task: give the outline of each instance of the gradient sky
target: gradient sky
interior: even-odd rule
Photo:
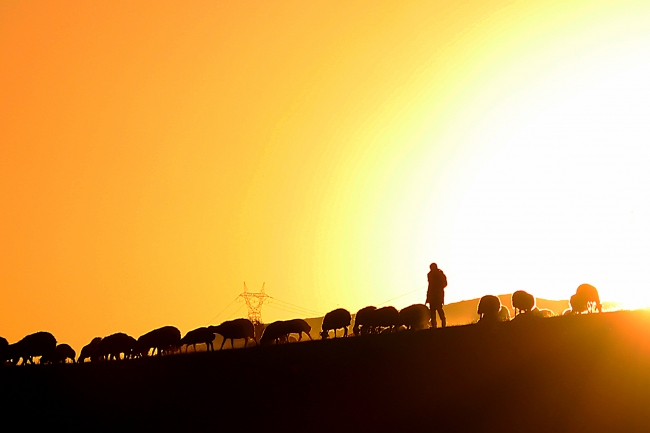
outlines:
[[[12,343],[28,333],[47,329],[78,350],[92,338],[122,331],[135,336],[170,323],[185,331],[247,314],[243,302],[233,302],[246,283],[255,292],[265,283],[267,293],[277,299],[263,309],[264,321],[321,314],[339,306],[352,310],[387,302],[399,307],[424,300],[429,262],[436,261],[448,276],[447,302],[524,289],[542,298],[567,299],[581,282],[596,285],[603,299],[635,306],[650,305],[650,169],[650,2],[644,1],[319,1],[315,2],[112,1],[0,1],[0,334]]]

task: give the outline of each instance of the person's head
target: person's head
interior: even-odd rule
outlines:
[[[436,263],[431,263],[430,265],[430,269],[433,270],[437,270],[438,268]]]

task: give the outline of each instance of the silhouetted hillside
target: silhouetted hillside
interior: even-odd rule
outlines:
[[[650,419],[646,404],[650,399],[650,312],[621,312],[533,319],[487,325],[468,325],[449,328],[226,351],[96,363],[0,368],[0,383],[5,399],[1,409],[5,419],[20,419],[30,431],[64,425],[87,431],[212,431],[230,426],[240,430],[315,432],[348,431],[389,431],[576,432],[649,431]]]

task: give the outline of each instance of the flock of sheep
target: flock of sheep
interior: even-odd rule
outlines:
[[[574,314],[589,313],[597,311],[602,313],[602,307],[597,289],[593,286],[588,284],[582,284],[578,288],[575,294],[570,297],[570,308],[564,311],[563,315]],[[550,310],[535,308],[535,300],[534,296],[524,291],[517,291],[512,294],[511,302],[515,312],[515,317],[549,317],[555,314]],[[480,318],[478,322],[487,321],[506,321],[510,320],[510,313],[507,307],[502,305],[498,297],[491,295],[486,295],[480,299],[477,312]]]
[[[167,326],[150,331],[136,339],[124,333],[116,333],[103,338],[97,337],[83,347],[77,359],[75,350],[67,344],[59,344],[50,332],[38,332],[27,336],[15,343],[9,345],[6,339],[0,337],[0,364],[17,365],[22,359],[22,365],[35,364],[35,358],[40,357],[40,364],[74,362],[113,360],[177,353],[183,346],[196,348],[196,344],[205,344],[208,351],[214,350],[213,342],[219,333],[223,338],[220,350],[229,339],[233,348],[235,339],[244,339],[245,348],[251,339],[257,344],[256,327],[248,319],[242,318],[228,321],[216,326],[201,327],[188,332],[184,337],[175,326]],[[399,311],[393,307],[365,307],[357,312],[352,331],[355,336],[395,332],[399,329],[425,330],[430,327],[430,310],[425,304],[414,304]],[[276,321],[266,326],[259,340],[260,345],[280,344],[288,342],[292,334],[297,334],[299,342],[304,334],[311,340],[311,327],[303,318],[284,321]],[[583,283],[570,299],[571,308],[563,314],[578,314],[603,310],[596,287]],[[480,318],[478,322],[494,322],[511,320],[508,308],[502,305],[498,297],[488,294],[479,300],[477,312]],[[343,329],[343,336],[347,337],[352,318],[348,310],[339,308],[324,315],[320,337],[327,340],[332,330],[335,338],[339,329]],[[538,310],[535,306],[535,297],[524,291],[516,291],[511,298],[516,317],[547,317],[554,314],[549,310]]]

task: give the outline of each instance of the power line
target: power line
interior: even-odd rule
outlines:
[[[206,326],[210,324],[233,304],[238,300],[238,297],[236,297],[232,302],[222,309],[219,313],[209,320],[206,324]]]
[[[396,297],[390,299],[381,303],[377,304],[379,306],[387,303],[400,298],[411,294],[421,290],[426,287],[427,287],[427,285],[423,285],[423,286],[411,291],[400,295]]]
[[[293,314],[293,315],[304,316],[304,314],[299,311],[290,309],[284,308],[281,306],[270,304],[269,303],[269,308],[270,308],[288,313]]]
[[[293,308],[304,311],[306,313],[310,314],[323,315],[323,313],[318,311],[303,307],[272,297],[271,298],[272,300]]]
[[[318,314],[314,313],[306,313],[303,309],[295,308],[289,305],[271,303],[268,307],[273,308],[287,312],[301,316],[310,317],[319,317],[324,315],[319,313]]]
[[[239,307],[228,316],[228,320],[230,320],[235,314],[239,312],[244,305],[242,304],[240,305],[239,306]]]

